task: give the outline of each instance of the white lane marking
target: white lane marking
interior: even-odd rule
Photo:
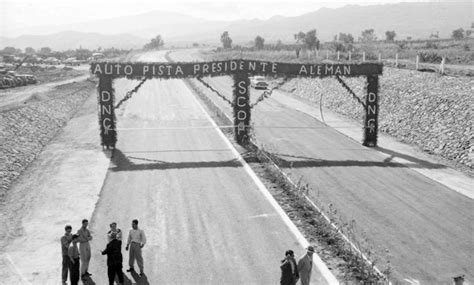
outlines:
[[[273,197],[268,190],[255,173],[238,152],[220,129],[217,129],[218,134],[231,150],[234,155],[243,166],[244,169],[254,182],[258,188],[274,208],[281,217],[290,230],[295,236],[299,243],[305,248],[310,244],[291,220]],[[313,254],[313,262],[326,280],[330,285],[339,283],[336,278],[317,254]],[[212,125],[217,128],[217,124],[212,119],[200,103],[195,96],[194,91],[189,89],[183,82],[182,84],[190,91],[193,99],[200,108]]]
[[[5,258],[11,266],[8,266],[14,269],[12,270],[15,271],[17,275],[21,278],[22,283],[20,284],[25,284],[30,285],[33,283],[30,283],[27,279],[20,271],[13,261],[10,255],[7,253],[8,254],[4,254]]]
[[[406,278],[403,280],[409,283],[407,284],[414,285],[420,285],[420,282],[418,280],[411,278]]]

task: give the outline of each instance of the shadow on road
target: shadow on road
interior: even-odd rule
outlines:
[[[135,272],[131,272],[132,278],[133,278],[135,282],[130,284],[150,285],[150,284],[147,278],[146,274],[143,274],[143,276],[141,276]],[[125,284],[127,284],[126,281]],[[133,282],[132,280],[131,282]]]
[[[367,167],[377,167],[402,168],[438,169],[446,168],[446,165],[433,163],[413,157],[382,148],[377,147],[376,150],[390,155],[391,156],[381,161],[348,160],[329,160],[298,156],[286,154],[267,152],[277,163],[280,167],[287,168],[299,168],[322,167],[350,167],[354,166]],[[408,163],[400,163],[390,161],[395,158],[401,158],[410,162]]]
[[[112,160],[111,160],[114,165],[111,169],[113,171],[128,171],[151,170],[179,169],[190,168],[209,168],[232,167],[242,167],[242,164],[236,159],[220,161],[208,161],[186,162],[168,162],[164,161],[125,155],[123,152],[118,149],[114,149],[112,155]],[[141,161],[146,163],[136,163],[133,161]]]

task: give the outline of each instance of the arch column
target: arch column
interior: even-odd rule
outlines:
[[[366,106],[365,111],[366,111],[364,123],[364,136],[363,145],[366,146],[373,147],[377,146],[378,124],[378,120],[379,104],[378,99],[379,79],[377,75],[367,75],[367,87]]]
[[[109,76],[104,76],[99,76],[98,92],[99,114],[99,121],[101,141],[101,146],[108,148],[114,148],[117,140],[116,127],[116,121],[114,105],[114,91],[112,85],[113,77]]]
[[[233,98],[234,132],[235,139],[238,144],[246,144],[249,140],[250,118],[251,116],[249,100],[249,88],[250,82],[247,73],[235,73],[233,76],[234,81],[233,92]]]

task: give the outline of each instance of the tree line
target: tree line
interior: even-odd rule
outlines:
[[[45,59],[49,57],[53,57],[60,60],[69,58],[74,57],[79,60],[86,60],[92,57],[92,53],[101,53],[108,57],[114,57],[122,55],[131,51],[126,49],[108,48],[102,49],[101,47],[92,50],[83,48],[66,50],[67,51],[56,51],[49,47],[42,47],[38,49],[35,49],[31,47],[26,47],[24,50],[10,46],[8,46],[0,50],[0,56],[11,55],[21,57],[29,56],[28,62],[33,62],[37,59]]]
[[[320,41],[317,37],[317,32],[315,28],[305,33],[301,31],[295,34],[294,37],[296,46],[300,48],[305,48],[309,50],[319,50],[320,45]],[[355,41],[354,36],[349,33],[340,33],[335,35],[333,41],[337,51],[351,50]],[[364,29],[358,39],[359,42],[373,42],[378,40],[377,36],[374,29]],[[461,40],[468,37],[474,33],[472,29],[465,30],[461,28],[452,31],[451,38],[455,40]],[[226,31],[221,34],[220,40],[224,49],[228,49],[232,48],[232,40],[228,31]],[[254,39],[253,44],[254,48],[258,50],[264,48],[265,44],[265,39],[259,35]],[[396,31],[391,30],[385,31],[385,42],[394,42],[397,35]],[[429,38],[438,38],[438,35],[431,34]],[[279,40],[276,45],[282,45],[281,41]],[[411,40],[411,37],[407,37],[407,40]],[[474,28],[474,22],[471,27]]]

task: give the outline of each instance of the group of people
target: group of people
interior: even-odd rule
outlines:
[[[92,236],[88,228],[88,219],[83,219],[81,227],[76,234],[72,234],[72,228],[69,224],[65,226],[65,234],[61,237],[62,259],[62,281],[65,285],[69,273],[71,285],[77,285],[80,277],[83,281],[93,274],[88,273],[89,264],[91,257],[91,250],[90,243]],[[293,250],[286,250],[285,257],[281,262],[281,274],[280,285],[294,285],[299,281],[304,285],[308,285],[310,282],[312,267],[312,257],[315,252],[313,246],[308,246],[305,254],[296,263]],[[110,285],[113,285],[117,276],[120,284],[124,283],[124,276],[122,270],[122,231],[118,228],[116,222],[110,223],[110,229],[107,233],[107,245],[105,249],[101,251],[102,255],[107,255],[108,279]],[[134,267],[135,259],[137,263],[140,271],[140,276],[143,276],[143,264],[142,249],[146,243],[146,237],[144,231],[138,228],[138,220],[132,220],[132,228],[129,233],[125,249],[129,252],[129,268],[126,272],[135,272]]]
[[[299,280],[301,283],[301,285],[309,285],[310,283],[313,262],[312,257],[315,251],[312,246],[308,246],[305,254],[296,262],[293,250],[287,250],[285,253],[285,258],[281,262],[280,269],[281,267],[281,274],[280,285],[295,285]]]
[[[92,240],[92,236],[88,228],[88,219],[83,219],[81,227],[76,234],[72,234],[72,228],[69,224],[65,226],[65,234],[61,237],[62,259],[62,281],[64,285],[67,281],[69,271],[70,281],[71,285],[77,285],[80,279],[85,280],[92,275],[88,271],[91,254],[90,241]],[[115,277],[117,276],[120,284],[123,284],[124,280],[122,269],[122,264],[123,260],[122,253],[122,231],[118,228],[116,222],[110,223],[110,229],[107,233],[107,245],[105,249],[101,251],[102,255],[107,255],[107,263],[109,284],[114,284]],[[132,228],[129,233],[125,249],[129,252],[129,268],[126,272],[135,272],[134,267],[135,259],[137,263],[140,271],[140,276],[144,276],[143,269],[143,264],[142,249],[146,243],[146,237],[144,231],[138,228],[138,220],[132,220]]]

